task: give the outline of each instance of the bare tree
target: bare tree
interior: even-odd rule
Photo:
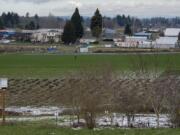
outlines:
[[[160,115],[165,107],[166,97],[167,99],[167,94],[168,84],[164,84],[164,81],[168,78],[164,78],[163,73],[168,71],[171,70],[172,63],[171,64],[169,59],[166,60],[166,65],[164,65],[164,69],[160,69],[160,60],[161,62],[160,56],[158,52],[155,52],[155,53],[151,55],[150,59],[147,59],[145,55],[138,54],[138,59],[134,64],[137,70],[136,73],[136,78],[141,78],[146,80],[150,80],[150,83],[145,82],[143,85],[144,89],[144,93],[146,97],[146,102],[149,102],[153,110],[156,115],[157,119],[157,127],[159,127],[159,121]],[[170,64],[171,66],[169,66]]]
[[[171,82],[167,84],[169,85],[169,86],[167,97],[167,104],[166,108],[167,107],[170,119],[171,122],[173,127],[176,127],[174,128],[180,127],[180,81],[178,72],[175,72],[173,75],[171,74],[172,75],[167,77],[170,78]]]
[[[87,127],[91,129],[95,127],[96,122],[95,122],[97,114],[104,111],[107,107],[109,102],[110,102],[111,96],[111,89],[110,84],[112,77],[112,72],[111,68],[106,65],[105,67],[101,68],[99,69],[101,70],[97,70],[85,72],[83,71],[81,74],[82,77],[81,82],[81,88],[80,88],[83,92],[83,97],[81,107],[81,111],[82,111],[84,115],[84,119],[86,120]]]
[[[148,89],[147,94],[148,99],[151,104],[152,107],[156,115],[157,119],[157,126],[158,128],[160,124],[159,121],[160,115],[165,107],[166,97],[167,99],[166,95],[167,97],[167,86],[168,85],[164,84],[164,79],[160,77],[161,78],[158,78],[151,82],[151,83]]]
[[[65,87],[66,87],[64,93],[64,97],[66,98],[64,98],[66,105],[70,107],[71,109],[72,107],[73,115],[77,116],[78,123],[76,124],[80,124],[80,114],[81,116],[80,107],[80,103],[82,102],[81,99],[82,93],[80,91],[80,82],[79,78],[77,78],[74,76],[69,76],[65,78],[67,79],[66,80]]]
[[[129,79],[127,80],[123,80],[118,83],[115,89],[116,89],[115,100],[114,104],[116,105],[116,108],[118,112],[123,113],[126,115],[128,124],[128,127],[133,127],[134,122],[135,114],[141,111],[141,109],[143,110],[145,102],[142,102],[144,98],[145,97],[143,92],[141,88],[141,80]]]
[[[74,115],[76,115],[79,123],[79,119],[81,115],[82,116],[86,122],[86,124],[89,129],[93,129],[96,125],[96,117],[98,113],[103,112],[105,107],[108,103],[108,96],[110,96],[110,89],[109,84],[111,76],[111,71],[106,65],[106,68],[102,68],[95,70],[88,70],[84,69],[81,71],[75,74],[68,77],[66,85],[68,85],[67,89],[64,94],[66,98],[64,98],[68,101],[65,103],[71,107],[72,107]]]

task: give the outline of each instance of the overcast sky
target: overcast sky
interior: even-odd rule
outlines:
[[[2,12],[13,11],[18,13],[21,15],[25,15],[27,11],[28,12],[32,15],[36,13],[40,16],[46,16],[50,14],[48,13],[51,13],[56,16],[70,16],[74,10],[75,7],[79,7],[82,16],[91,16],[94,12],[96,8],[99,8],[102,14],[106,16],[114,16],[118,14],[124,14],[139,17],[147,17],[160,16],[171,17],[180,16],[180,0],[0,0],[0,15]]]

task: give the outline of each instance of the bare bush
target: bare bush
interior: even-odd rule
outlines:
[[[168,78],[171,78],[171,83],[169,83],[169,88],[167,96],[167,108],[169,113],[170,119],[171,122],[173,127],[177,128],[180,127],[180,79],[178,75],[179,74],[175,72],[175,75],[173,75],[170,77]]]
[[[159,69],[160,66],[159,63],[160,58],[158,52],[152,55],[150,61],[149,60],[150,66],[147,62],[147,59],[143,58],[146,56],[139,54],[138,56],[138,60],[134,62],[133,66],[139,70],[134,71],[136,72],[136,78],[150,79],[150,83],[149,84],[145,83],[143,84],[145,96],[146,98],[146,102],[150,104],[153,110],[156,115],[157,119],[157,127],[159,127],[159,119],[160,115],[165,107],[165,104],[167,100],[167,96],[169,87],[169,81],[171,81],[172,80],[168,80],[168,83],[163,82],[168,79],[163,76],[163,73],[167,71],[171,70],[172,63],[169,62],[172,62],[168,59],[166,60],[166,64],[164,68],[165,69]]]
[[[144,109],[146,102],[142,102],[144,98],[144,94],[141,88],[140,87],[141,85],[140,80],[136,81],[137,80],[128,80],[130,81],[124,80],[127,81],[128,85],[126,83],[124,84],[119,83],[119,85],[114,89],[116,89],[116,93],[114,99],[115,97],[114,103],[118,112],[126,114],[128,125],[128,127],[133,127],[134,120],[135,114],[139,112]]]
[[[153,109],[155,114],[156,114],[157,120],[157,127],[159,127],[159,121],[160,115],[163,111],[164,107],[165,109],[165,104],[167,96],[167,92],[168,92],[167,88],[168,88],[166,84],[164,84],[164,79],[160,77],[151,82],[150,86],[149,87],[147,93],[146,91],[147,98],[151,105]]]
[[[66,100],[66,104],[73,108],[74,115],[75,114],[78,118],[78,123],[79,121],[80,116],[82,116],[86,122],[86,124],[89,129],[93,129],[96,125],[96,117],[98,113],[103,112],[105,107],[108,102],[108,98],[106,97],[110,96],[110,89],[109,85],[111,78],[111,72],[112,70],[107,69],[107,66],[106,68],[102,68],[99,70],[93,70],[95,71],[89,70],[84,70],[80,72],[70,76],[71,77],[67,79],[67,89],[64,94],[64,99]]]

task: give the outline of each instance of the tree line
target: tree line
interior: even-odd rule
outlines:
[[[67,21],[64,27],[64,31],[62,37],[62,41],[66,44],[73,44],[81,38],[82,38],[84,34],[83,21],[82,17],[80,15],[78,8],[76,8],[75,11],[72,16],[70,20]],[[90,20],[90,27],[92,36],[96,38],[98,42],[103,30],[103,26],[104,22],[103,21],[104,19],[99,10],[100,9],[97,9],[94,14]],[[121,18],[120,14],[117,18],[117,23],[118,21],[119,26],[124,27],[125,27],[124,34],[127,35],[131,36],[133,33],[131,26],[133,21],[134,20],[129,17],[131,16],[126,17],[124,14]]]
[[[114,28],[117,26],[121,27],[125,27],[127,23],[128,24],[134,25],[137,27],[153,28],[166,27],[180,27],[180,19],[179,17],[169,18],[161,17],[145,18],[141,19],[129,16],[122,14],[123,15],[118,15],[115,17],[109,17],[103,16],[103,25],[108,28]],[[3,12],[0,18],[0,27],[3,28],[2,26],[9,28],[17,28],[17,27],[21,28],[25,28],[25,24],[26,25],[30,23],[30,21],[33,21],[36,25],[36,21],[35,19],[37,14],[33,16],[30,16],[30,13],[26,13],[24,16],[20,16],[16,13],[12,12],[6,12],[8,13]],[[50,16],[44,17],[39,17],[39,26],[44,28],[57,27],[61,24],[63,28],[66,19],[61,17],[56,17],[51,14],[48,15]],[[83,22],[85,26],[90,26],[90,22],[91,18],[87,17],[88,18],[84,18]]]
[[[180,17],[171,18],[159,17],[154,17],[152,18],[145,18],[141,19],[142,26],[148,28],[152,28],[150,27],[154,28],[153,27],[157,28],[170,27],[175,27],[179,28],[180,26]]]
[[[6,27],[10,28],[14,28],[17,27],[20,21],[19,19],[19,15],[17,13],[9,12],[6,14],[7,13],[2,13],[2,14],[0,18],[0,27],[2,28]]]
[[[65,44],[73,44],[77,41],[84,36],[85,32],[84,28],[90,27],[91,31],[91,35],[97,39],[98,40],[102,34],[103,28],[112,28],[110,29],[124,28],[124,34],[130,36],[135,32],[141,31],[143,27],[150,28],[156,27],[161,28],[162,26],[166,27],[177,26],[175,27],[180,27],[180,20],[178,17],[169,19],[161,17],[154,18],[148,19],[140,19],[133,17],[122,15],[117,15],[117,16],[113,18],[102,16],[99,10],[97,9],[94,14],[91,18],[83,18],[80,14],[78,9],[76,7],[76,9],[72,16],[70,20],[65,19],[58,17],[56,17],[51,14],[47,17],[39,17],[36,13],[35,15],[30,17],[30,14],[28,13],[27,12],[25,16],[20,16],[16,13],[12,12],[4,13],[3,12],[0,18],[0,29],[7,28],[19,28],[24,29],[33,30],[41,28],[59,28],[59,26],[64,29],[62,40]]]
[[[2,13],[1,17],[0,18],[0,29],[7,28],[20,28],[32,30],[41,28],[40,27],[39,24],[39,18],[37,14],[33,17],[33,19],[31,18],[30,20],[29,16],[24,17],[27,18],[26,19],[25,23],[22,23],[22,19],[23,17],[20,17],[17,13],[11,12],[7,12],[9,13]]]

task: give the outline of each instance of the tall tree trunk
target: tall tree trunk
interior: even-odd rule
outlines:
[[[77,115],[78,125],[80,122],[80,117],[78,113]]]
[[[128,127],[130,127],[131,119],[131,117],[128,113],[127,116],[127,123]]]
[[[156,113],[157,119],[157,127],[158,129],[160,125],[159,120],[160,116],[159,113]]]

